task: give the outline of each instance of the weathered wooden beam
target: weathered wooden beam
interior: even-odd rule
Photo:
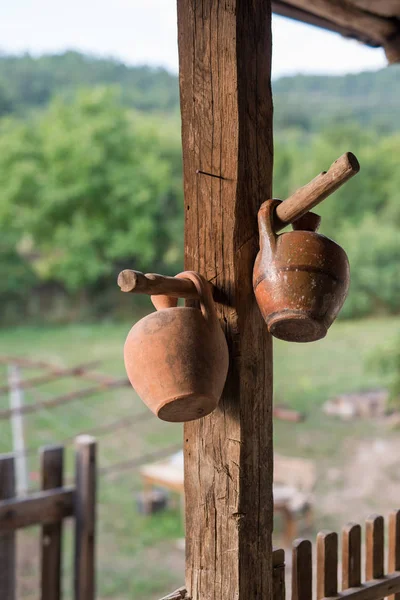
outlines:
[[[272,9],[275,14],[299,21],[330,31],[337,33],[347,38],[353,38],[373,47],[377,47],[381,44],[374,38],[372,38],[361,31],[352,28],[348,26],[341,26],[329,20],[312,13],[308,10],[304,10],[292,5],[287,1],[283,0],[272,0]]]
[[[399,0],[352,0],[353,4],[366,11],[388,17],[400,17],[400,5]]]
[[[0,502],[0,532],[8,532],[34,525],[41,525],[58,522],[65,518],[73,515],[74,505],[74,492],[73,488],[64,488],[38,492],[26,497],[6,500]]]
[[[365,7],[360,4],[364,1],[351,2],[344,0],[333,2],[329,0],[315,0],[311,3],[307,0],[272,0],[273,11],[277,14],[298,20],[326,29],[337,32],[346,37],[352,37],[372,46],[382,46],[390,64],[400,61],[400,21],[386,14],[393,6],[386,7],[385,11],[379,10],[374,10],[370,0],[364,0]],[[374,0],[374,5],[379,5],[378,1]]]
[[[272,104],[270,78],[271,60],[271,2],[240,0],[178,0],[178,29],[185,199],[185,269],[198,271],[217,287],[224,302],[216,307],[226,333],[230,354],[230,369],[223,396],[218,409],[206,418],[184,425],[186,520],[186,588],[192,600],[215,598],[224,600],[272,597],[272,550],[271,539],[273,520],[272,480],[273,466],[272,423],[272,343],[257,306],[252,288],[252,270],[258,248],[257,213],[262,202],[271,197],[273,147],[272,138]]]
[[[394,19],[390,19],[369,13],[359,8],[346,0],[332,2],[332,0],[313,0],[311,4],[309,0],[290,0],[289,4],[297,8],[304,10],[338,25],[361,31],[367,36],[378,41],[382,46],[388,40],[396,35],[399,30],[398,24]]]

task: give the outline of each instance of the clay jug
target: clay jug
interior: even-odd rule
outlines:
[[[271,334],[283,340],[297,342],[309,342],[323,338],[339,312],[347,295],[350,278],[348,258],[343,249],[330,239],[316,232],[321,218],[309,212],[292,225],[294,230],[277,236],[273,228],[274,211],[280,200],[269,200],[261,206],[258,215],[260,242],[260,249],[255,262],[253,277],[253,285],[259,308]]]
[[[127,337],[124,349],[125,366],[130,382],[145,404],[162,420],[173,422],[184,422],[204,417],[216,408],[223,390],[228,370],[228,350],[226,340],[216,315],[210,286],[206,280],[197,273],[187,271],[176,276],[191,279],[195,285],[200,299],[200,308],[184,307],[177,307],[177,299],[164,296],[151,296],[157,311],[148,315],[133,326]]]

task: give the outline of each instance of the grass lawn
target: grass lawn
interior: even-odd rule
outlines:
[[[377,374],[366,365],[367,358],[376,347],[400,331],[400,318],[336,323],[325,340],[312,344],[300,345],[275,342],[275,398],[307,413],[306,422],[298,424],[275,422],[276,449],[282,454],[314,457],[324,472],[343,463],[350,446],[355,440],[368,440],[380,435],[377,424],[364,421],[345,423],[326,417],[319,408],[326,399],[336,393],[370,388],[383,384]],[[99,478],[99,521],[98,562],[99,598],[150,600],[169,592],[183,582],[183,553],[175,548],[172,541],[184,534],[178,509],[145,518],[136,511],[135,495],[140,489],[140,480],[136,470],[128,470],[111,476]],[[96,325],[78,325],[59,327],[18,328],[0,331],[0,354],[22,356],[66,366],[94,360],[102,361],[99,372],[123,376],[122,346],[130,325],[105,323]],[[25,418],[27,445],[35,447],[60,441],[100,424],[108,423],[121,417],[144,412],[144,406],[131,389],[121,388],[95,395],[52,410],[32,414]],[[180,441],[182,434],[181,426],[162,423],[154,417],[139,424],[99,438],[99,465],[104,467]],[[24,401],[28,403],[91,385],[87,382],[63,379],[26,392]],[[343,514],[336,515],[335,511],[317,510],[315,527],[337,525]],[[0,423],[0,452],[8,452],[12,448],[10,426],[6,420]],[[327,478],[320,477],[317,493],[324,494],[331,484]],[[38,467],[38,460],[33,456],[29,463],[33,486]],[[67,461],[69,473],[72,468],[72,450],[69,446]],[[0,400],[0,409],[8,407],[8,399],[4,395]],[[24,376],[36,373],[26,369]],[[7,373],[2,366],[3,381]]]

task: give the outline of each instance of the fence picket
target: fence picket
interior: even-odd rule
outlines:
[[[16,596],[15,576],[16,572],[15,568],[16,564],[16,533],[13,531],[11,532],[0,533],[0,596],[1,600],[15,600]],[[0,458],[0,501],[10,499],[15,497],[15,464],[14,457],[9,455],[5,455]]]
[[[400,510],[392,512],[389,516],[389,541],[388,562],[388,566],[389,574],[400,569]],[[400,593],[389,596],[389,600],[400,600]]]
[[[41,541],[41,600],[61,600],[62,533],[62,521],[55,523],[42,526]],[[41,452],[41,478],[42,490],[49,490],[63,487],[63,454],[64,450],[62,446],[44,448]]]
[[[292,565],[292,600],[312,600],[312,543],[308,540],[298,539],[293,542]]]
[[[76,521],[75,546],[75,600],[95,600],[95,542],[96,506],[96,440],[87,434],[77,437],[76,444]]]
[[[342,529],[342,591],[353,587],[357,587],[361,585],[361,528],[359,524],[349,523]]]
[[[384,576],[384,521],[382,516],[376,515],[371,515],[366,521],[366,580],[368,581],[380,578]]]
[[[322,531],[317,535],[317,600],[338,595],[337,594],[338,546],[338,536],[336,532]]]

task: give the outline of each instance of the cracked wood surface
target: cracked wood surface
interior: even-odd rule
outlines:
[[[252,270],[258,247],[257,212],[262,202],[271,197],[273,148],[272,137],[272,105],[270,81],[271,43],[270,19],[271,3],[254,0],[178,0],[178,24],[185,202],[185,269],[198,271],[216,286],[220,302],[217,306],[218,315],[226,333],[230,354],[230,367],[225,390],[218,409],[206,418],[185,424],[184,435],[186,514],[186,588],[191,600],[247,600],[251,598],[267,599],[272,597],[272,547],[271,542],[273,515],[272,485],[273,465],[272,430],[272,343],[256,303],[252,288]],[[223,177],[218,178],[196,172],[202,171]]]

